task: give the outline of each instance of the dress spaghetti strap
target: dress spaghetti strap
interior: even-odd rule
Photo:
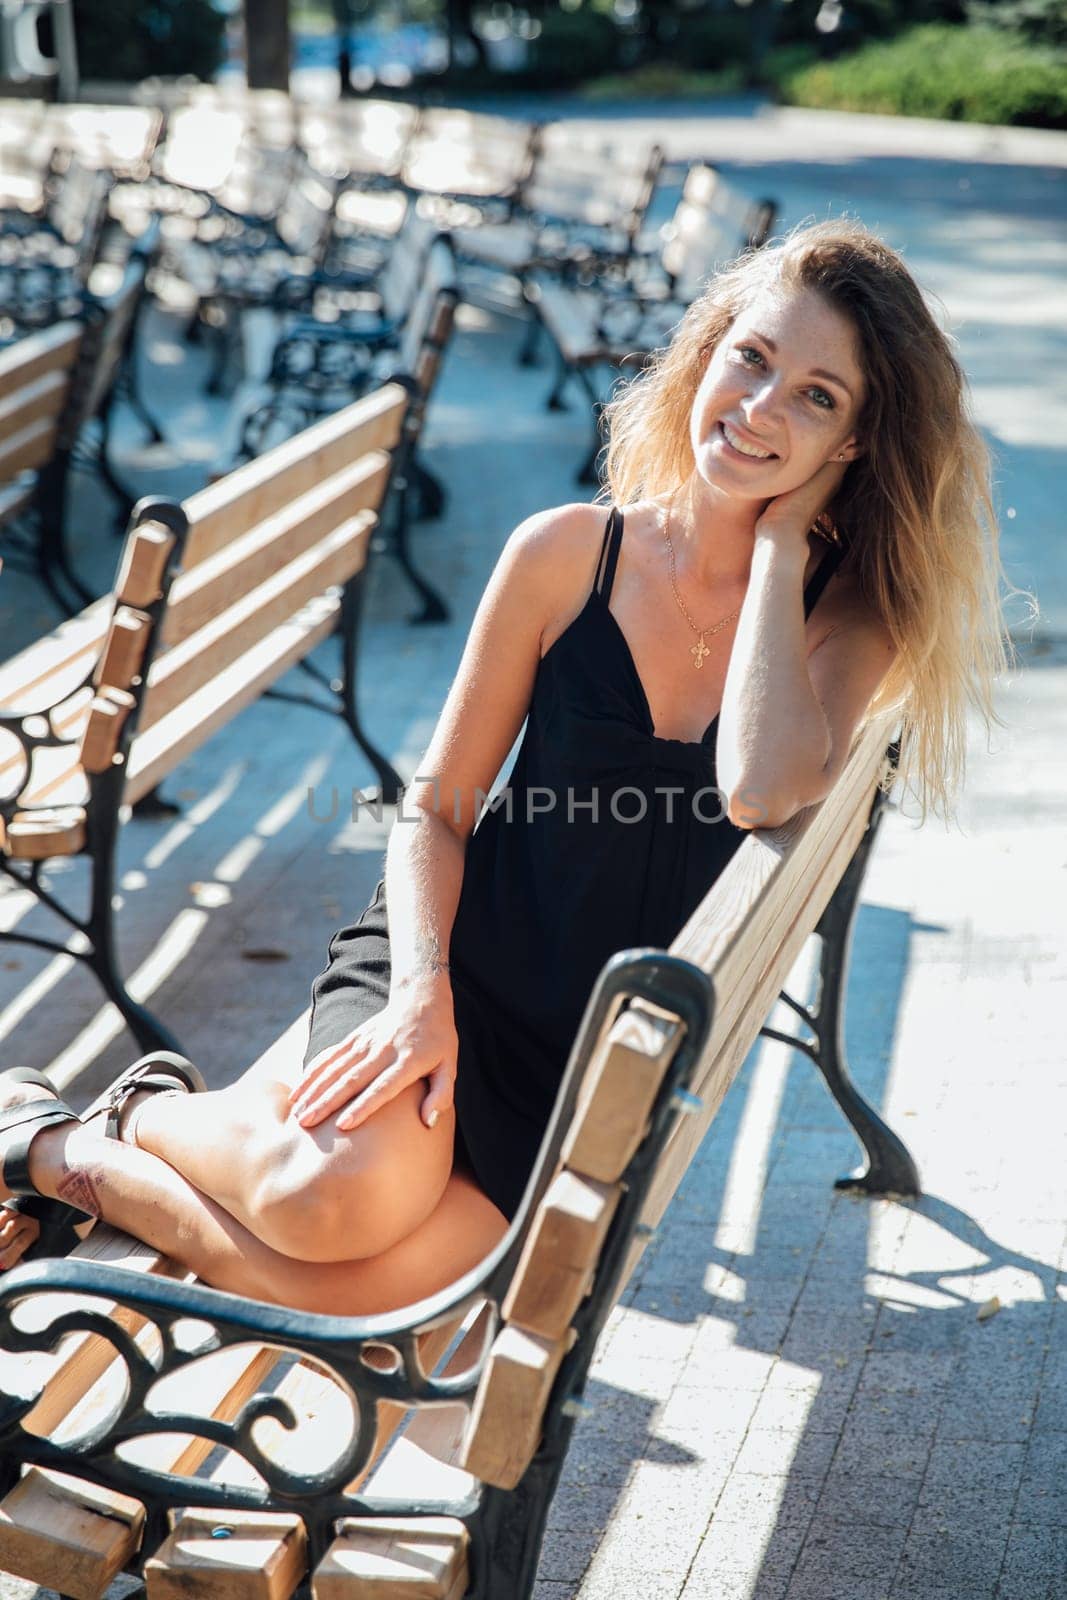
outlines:
[[[624,526],[624,516],[618,505],[612,505],[605,528],[597,569],[594,588],[605,604],[609,603],[618,561]],[[824,555],[805,588],[803,599],[805,620],[809,617],[825,588],[842,560],[844,552],[841,546],[831,546],[828,553]]]
[[[606,525],[594,584],[594,588],[606,604],[610,599],[617,564],[623,529],[623,516],[617,505],[612,505]]]

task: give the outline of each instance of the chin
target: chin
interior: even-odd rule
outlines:
[[[751,473],[745,468],[735,469],[732,464],[722,461],[711,449],[703,448],[696,453],[694,462],[696,473],[707,487],[732,499],[755,501],[763,501],[785,492],[788,486],[778,485],[772,472]]]

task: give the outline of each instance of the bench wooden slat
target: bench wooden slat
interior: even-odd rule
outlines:
[[[97,685],[126,690],[139,676],[152,631],[152,620],[147,614],[126,605],[118,605],[115,611],[104,648],[94,676]]]
[[[125,798],[130,805],[158,784],[187,753],[191,753],[316,645],[331,635],[339,619],[340,599],[322,595],[232,666],[136,740],[132,748]]]
[[[0,527],[17,517],[32,505],[36,491],[36,484],[31,480],[8,485],[0,490]]]
[[[109,627],[113,602],[111,596],[104,596],[75,617],[60,623],[54,631],[0,665],[0,704],[6,710],[14,708],[31,708],[36,704],[51,705],[62,699],[67,673],[72,687],[86,674],[90,663],[99,652]],[[41,696],[33,696],[36,689],[42,690]]]
[[[346,523],[176,647],[163,655],[152,667],[139,725],[141,735],[227,668],[259,640],[328,588],[342,585],[362,569],[366,560],[370,537],[378,518],[368,510]]]
[[[351,1518],[341,1521],[338,1536],[312,1575],[312,1600],[461,1600],[469,1584],[467,1529],[458,1519],[444,1517],[410,1518]]]
[[[400,385],[390,384],[325,419],[192,496],[184,505],[191,525],[184,555],[184,566],[187,572],[218,550],[349,465],[357,457],[376,449],[389,450],[396,444],[409,396]]]
[[[0,442],[0,479],[5,480],[25,471],[33,470],[45,464],[53,456],[57,430],[55,419],[47,416],[30,423]]]
[[[10,858],[25,860],[44,860],[77,854],[86,843],[86,815],[83,806],[58,807],[29,812],[17,812],[5,825],[0,823],[4,851]]]
[[[172,586],[163,627],[163,644],[172,648],[258,586],[295,557],[360,512],[377,507],[389,471],[390,457],[376,450],[358,458],[351,466],[337,473],[244,532],[234,535],[229,543],[201,563],[183,571]]]
[[[307,1570],[307,1543],[304,1527],[298,1515],[244,1511],[236,1514],[204,1510],[185,1510],[171,1534],[145,1564],[144,1573],[148,1600],[289,1600]]]
[[[55,419],[61,410],[69,388],[69,372],[49,372],[10,392],[0,400],[0,436],[15,429],[43,419]]]
[[[478,1387],[459,1464],[482,1481],[505,1489],[515,1488],[535,1454],[543,1432],[544,1412],[560,1365],[570,1342],[566,1336],[553,1342],[512,1325],[504,1325],[496,1337]]]
[[[134,696],[125,690],[115,689],[105,684],[93,697],[80,747],[79,758],[83,770],[88,773],[97,774],[107,771],[113,763],[125,723],[135,706]]]
[[[18,341],[0,354],[0,397],[4,397],[48,373],[72,369],[81,343],[83,330],[78,322],[68,320]]]
[[[506,1321],[554,1342],[563,1338],[585,1294],[622,1191],[621,1185],[602,1184],[564,1169],[555,1177],[539,1206],[501,1310]]]
[[[3,1569],[77,1600],[98,1600],[137,1550],[144,1522],[144,1508],[137,1500],[63,1476],[31,1468],[0,1504],[0,1565]]]
[[[561,1151],[563,1163],[572,1170],[605,1184],[613,1184],[620,1178],[644,1136],[654,1101],[680,1040],[682,1032],[675,1018],[642,1000],[631,1005],[617,1019],[589,1062],[573,1117]]]
[[[167,564],[176,544],[176,536],[161,524],[148,522],[141,525],[127,541],[115,586],[116,602],[135,608],[151,606],[161,596]]]

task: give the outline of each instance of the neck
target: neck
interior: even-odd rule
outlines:
[[[754,548],[756,523],[767,502],[732,498],[710,485],[694,472],[676,493],[672,511],[672,539],[678,552],[679,562],[698,584],[708,585],[748,582]]]

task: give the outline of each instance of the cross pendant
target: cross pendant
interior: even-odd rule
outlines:
[[[702,668],[703,658],[711,653],[710,647],[706,646],[703,633],[701,632],[698,643],[690,648],[690,652],[694,657],[694,666],[698,669]]]

